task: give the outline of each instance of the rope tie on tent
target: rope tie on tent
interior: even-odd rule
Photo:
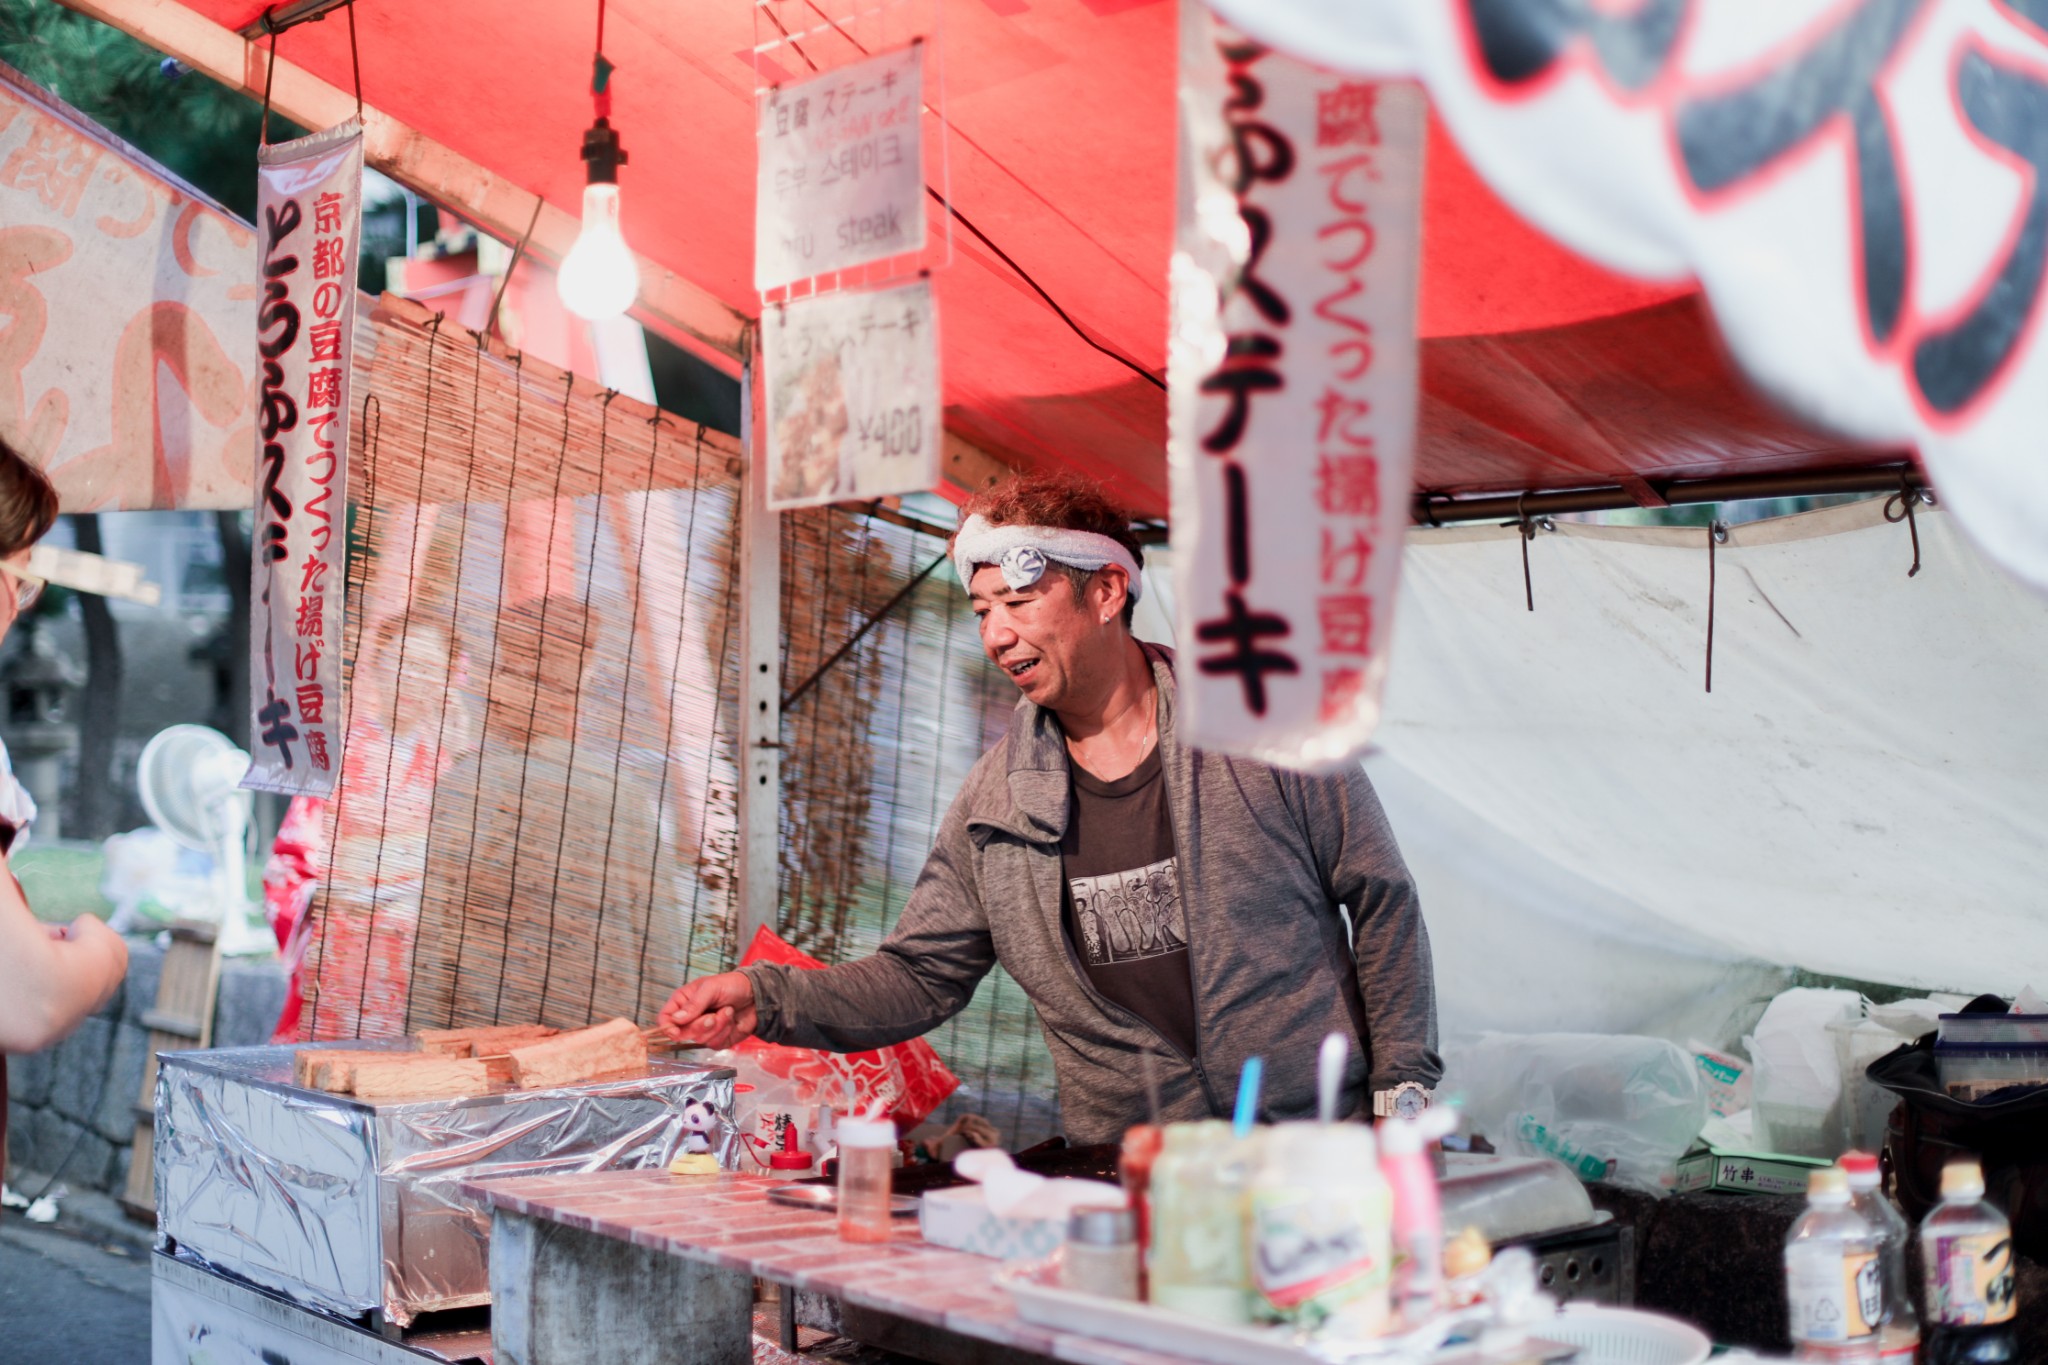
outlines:
[[[262,25],[271,37],[266,68],[261,120],[259,130],[259,143],[263,146],[269,146],[268,123],[272,100],[272,92],[277,49],[280,33],[273,25],[270,10],[265,10],[262,17]]]
[[[1522,566],[1525,586],[1525,602],[1527,611],[1533,612],[1533,589],[1529,553],[1529,546],[1539,528],[1545,530],[1554,530],[1556,525],[1547,518],[1531,518],[1525,509],[1526,491],[1516,497],[1517,517],[1515,521],[1502,523],[1503,527],[1519,527],[1520,534]],[[1432,524],[1436,524],[1432,515]]]
[[[276,19],[276,6],[269,6],[258,16],[257,26],[272,39],[266,69],[262,113],[259,137],[262,145],[269,145],[268,120],[271,107],[277,44],[282,32],[293,23],[279,24]],[[360,125],[364,115],[358,46],[354,10],[354,0],[348,0],[345,6],[347,18],[352,80],[356,107],[356,120]],[[325,18],[325,10],[317,14],[304,15],[294,22]]]
[[[543,197],[537,195],[528,226],[516,246],[495,294],[483,335],[498,333],[500,312],[507,288],[529,244],[545,201]],[[481,345],[483,336],[478,338]]]
[[[1716,520],[1709,523],[1707,539],[1709,554],[1709,595],[1707,609],[1705,663],[1705,691],[1710,694],[1712,690],[1712,675],[1717,569],[1716,551],[1718,544],[1727,541],[1728,529],[1724,523]]]
[[[1913,559],[1907,577],[1917,576],[1921,569],[1921,552],[1913,506],[1924,496],[1923,491],[1915,488],[1905,472],[1900,473],[1900,491],[1887,499],[1883,511],[1886,520],[1895,524],[1903,519],[1908,526],[1913,550]]]
[[[349,0],[346,6],[347,14],[352,76],[356,106],[356,118],[359,124],[363,118],[363,104],[360,75],[360,69],[354,12],[355,6],[354,0]]]

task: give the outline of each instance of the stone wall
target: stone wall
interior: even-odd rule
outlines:
[[[129,939],[130,967],[122,988],[101,1012],[87,1020],[70,1038],[42,1053],[8,1058],[8,1160],[11,1168],[59,1178],[66,1185],[120,1194],[125,1187],[149,1034],[140,1019],[154,1005],[163,953],[150,939]],[[277,960],[228,959],[223,964],[213,1035],[215,1047],[267,1044],[283,1004],[287,977]],[[35,1194],[40,1181],[25,1192]]]

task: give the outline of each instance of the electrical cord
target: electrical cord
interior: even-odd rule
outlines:
[[[1028,272],[935,189],[927,186],[927,194],[940,205],[964,228],[992,252],[1036,293],[1073,332],[1094,349],[1116,361],[1162,391],[1167,387],[1165,381],[1126,356],[1097,340],[1081,327]]]

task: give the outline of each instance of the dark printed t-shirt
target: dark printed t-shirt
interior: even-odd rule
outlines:
[[[1191,1059],[1196,1053],[1196,1033],[1192,980],[1173,834],[1166,803],[1162,764],[1157,748],[1127,777],[1106,783],[1071,762],[1072,814],[1061,847],[1065,888],[1062,911],[1064,930],[1085,974],[1098,993],[1144,1018],[1171,1044]]]

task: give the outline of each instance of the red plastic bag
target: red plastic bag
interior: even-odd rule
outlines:
[[[837,1109],[842,1082],[853,1086],[853,1110],[866,1113],[878,1101],[901,1133],[917,1125],[938,1108],[960,1083],[929,1043],[919,1038],[876,1051],[842,1054],[771,1044],[748,1038],[736,1050],[747,1054],[768,1073],[788,1079]],[[804,969],[819,969],[825,965],[792,946],[765,926],[759,929],[740,964],[773,963]]]

